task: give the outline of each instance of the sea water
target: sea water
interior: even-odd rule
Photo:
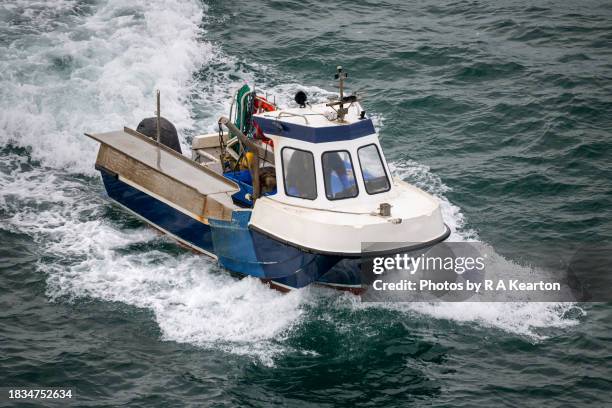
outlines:
[[[438,406],[549,405],[602,405],[611,399],[610,335],[612,311],[609,304],[539,303],[439,303],[390,304],[362,303],[357,296],[313,287],[281,295],[253,279],[235,279],[211,260],[182,249],[109,202],[93,165],[98,145],[82,134],[136,126],[141,118],[154,115],[154,90],[161,89],[163,114],[177,126],[185,150],[194,134],[215,130],[217,117],[227,113],[232,93],[246,82],[280,104],[290,104],[297,89],[306,91],[311,101],[322,101],[334,91],[333,71],[342,64],[349,73],[348,89],[364,92],[364,107],[374,120],[394,175],[437,196],[454,241],[480,241],[487,245],[498,273],[517,277],[538,274],[538,247],[609,241],[612,236],[612,45],[612,10],[603,2],[545,2],[535,7],[528,2],[375,2],[273,1],[253,2],[73,0],[43,1],[16,0],[0,3],[0,253],[0,384],[22,386],[75,386],[80,405],[179,406],[434,405]]]

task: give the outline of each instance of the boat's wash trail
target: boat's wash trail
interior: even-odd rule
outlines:
[[[291,340],[293,331],[322,317],[337,328],[339,337],[351,330],[359,333],[364,323],[361,309],[380,308],[389,320],[410,320],[425,316],[498,328],[513,334],[538,338],[540,329],[577,324],[577,318],[566,317],[572,305],[520,304],[405,305],[360,305],[353,296],[312,288],[282,295],[250,279],[238,280],[217,269],[214,262],[178,248],[104,200],[98,176],[92,177],[96,145],[83,136],[83,131],[135,125],[143,117],[153,115],[153,95],[156,87],[162,90],[162,111],[185,135],[209,128],[216,117],[225,112],[229,95],[243,80],[255,82],[277,96],[277,101],[287,100],[300,85],[281,86],[254,73],[247,64],[206,40],[205,9],[199,2],[165,1],[141,1],[125,2],[109,0],[88,5],[75,1],[0,4],[0,14],[14,17],[14,24],[0,27],[6,46],[0,47],[0,141],[3,145],[0,175],[2,229],[7,233],[25,236],[34,243],[37,271],[46,276],[46,296],[59,303],[92,299],[120,302],[152,311],[163,339],[253,356],[269,364],[282,353],[309,353],[308,347],[296,345]],[[462,211],[444,197],[449,188],[423,165],[400,160],[393,165],[398,176],[435,194],[443,201],[445,221],[452,227],[454,240],[476,239],[478,232],[465,229]],[[519,274],[531,271],[499,258],[509,273]],[[323,97],[326,91],[314,87],[306,88],[313,98]],[[297,81],[289,72],[277,73],[290,82]]]
[[[203,9],[198,1],[126,1],[112,0],[91,3],[74,0],[65,0],[58,2],[3,2],[0,9],[10,23],[2,28],[2,38],[9,43],[0,49],[0,82],[3,96],[0,102],[0,142],[32,147],[32,159],[41,160],[42,164],[85,174],[94,174],[89,164],[95,157],[95,143],[82,137],[83,130],[102,126],[121,127],[125,124],[136,124],[142,117],[154,115],[154,89],[159,88],[163,93],[163,111],[181,129],[193,128],[193,122],[188,99],[193,88],[192,74],[213,55],[213,46],[200,39]]]
[[[189,99],[194,90],[193,73],[212,59],[225,58],[210,44],[200,39],[203,9],[197,2],[130,2],[111,1],[82,9],[77,2],[41,3],[31,22],[8,28],[16,36],[28,28],[31,32],[15,41],[13,47],[1,49],[1,86],[8,96],[0,101],[0,141],[11,146],[3,149],[1,181],[4,229],[29,236],[37,244],[39,271],[48,275],[48,296],[59,301],[87,297],[120,302],[152,309],[165,339],[217,347],[238,353],[259,354],[266,360],[277,350],[263,341],[277,339],[291,324],[299,322],[302,301],[299,293],[283,296],[251,280],[239,281],[215,270],[215,264],[207,258],[177,249],[152,231],[114,208],[103,197],[98,177],[92,178],[96,146],[82,135],[84,131],[107,126],[135,125],[142,117],[152,115],[154,89],[162,89],[163,111],[183,132],[194,127]],[[215,88],[222,94],[206,94],[207,103],[223,105],[232,90],[232,83],[218,83]],[[16,5],[2,4],[3,12],[22,15],[29,2]],[[50,21],[38,21],[47,14]],[[218,116],[220,111],[206,115]]]

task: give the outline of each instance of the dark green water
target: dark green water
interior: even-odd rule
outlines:
[[[0,3],[0,352],[0,386],[75,386],[79,405],[90,406],[604,406],[612,401],[612,310],[609,304],[505,303],[366,305],[353,296],[312,287],[283,296],[250,279],[236,280],[207,259],[185,251],[107,202],[93,164],[97,147],[81,133],[135,125],[154,110],[153,89],[162,90],[162,112],[181,129],[186,143],[194,133],[213,129],[216,118],[227,110],[231,93],[244,82],[255,85],[281,102],[289,102],[297,89],[304,89],[314,101],[334,89],[332,74],[339,63],[350,72],[350,88],[367,92],[364,104],[380,132],[386,154],[398,176],[440,197],[453,240],[479,239],[496,249],[501,269],[510,276],[532,273],[543,250],[612,241],[612,7],[605,2],[476,2],[301,2],[95,1],[32,2],[21,0]]]

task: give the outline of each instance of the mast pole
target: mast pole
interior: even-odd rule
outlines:
[[[156,108],[157,106],[156,113],[156,135],[157,143],[160,143],[161,138],[160,119],[160,91],[159,88],[156,92]]]
[[[339,102],[338,100],[339,108],[337,112],[338,114],[338,120],[343,123],[344,119],[344,116],[348,113],[348,109],[344,109],[344,81],[348,75],[345,71],[344,73],[342,66],[337,66],[337,73],[334,77],[339,80]]]

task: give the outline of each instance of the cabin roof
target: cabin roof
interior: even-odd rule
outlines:
[[[345,121],[341,123],[331,119],[335,117],[335,112],[324,104],[319,104],[301,108],[291,108],[253,115],[253,119],[265,134],[275,135],[313,143],[321,143],[355,139],[376,133],[372,122],[369,118],[360,119],[361,107],[357,104],[353,104],[345,117]]]

